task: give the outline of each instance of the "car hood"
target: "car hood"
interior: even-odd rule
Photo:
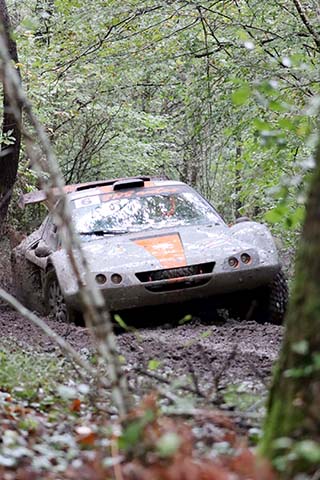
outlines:
[[[108,236],[83,243],[83,247],[87,257],[92,272],[120,272],[145,271],[154,269],[171,268],[213,261],[252,247],[253,246],[239,240],[233,236],[231,231],[226,225],[197,226],[189,226],[157,230],[150,230],[122,235]]]

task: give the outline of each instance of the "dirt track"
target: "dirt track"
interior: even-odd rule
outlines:
[[[282,327],[267,324],[261,325],[253,321],[243,322],[238,322],[231,320],[215,325],[202,324],[199,319],[187,324],[179,326],[162,325],[152,328],[138,328],[135,333],[118,333],[118,342],[121,353],[130,367],[142,367],[147,365],[150,360],[160,361],[159,370],[171,378],[190,373],[190,365],[203,388],[212,383],[213,378],[221,373],[221,385],[238,383],[244,381],[259,389],[265,381],[269,379],[272,365],[277,356],[282,336]],[[37,350],[45,351],[51,353],[56,349],[55,345],[36,328],[12,310],[4,306],[0,306],[0,325],[2,336],[8,337],[22,347],[30,346]],[[85,328],[56,322],[52,320],[48,320],[49,325],[72,344],[79,351],[84,354],[89,353],[93,348],[89,333]]]

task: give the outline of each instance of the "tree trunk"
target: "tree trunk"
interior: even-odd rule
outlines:
[[[15,182],[17,173],[20,149],[21,139],[20,125],[21,123],[22,109],[20,105],[18,107],[20,118],[16,119],[9,102],[5,78],[3,78],[3,121],[2,132],[4,140],[9,133],[14,139],[13,143],[8,145],[3,142],[1,146],[0,159],[0,232],[1,232],[7,213],[12,194],[13,186]],[[0,0],[0,25],[1,33],[5,36],[9,52],[12,59],[17,65],[18,59],[16,43],[10,36],[11,25],[5,0]]]
[[[311,474],[319,468],[320,460],[320,302],[320,140],[316,155],[316,165],[312,178],[308,200],[306,217],[296,264],[296,274],[293,293],[286,319],[286,330],[279,362],[275,374],[269,398],[268,410],[260,452],[274,461],[276,466],[282,469],[281,478],[286,479],[294,479],[298,472],[307,472]],[[279,442],[278,438],[287,438]]]

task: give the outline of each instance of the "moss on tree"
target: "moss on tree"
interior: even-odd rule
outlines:
[[[295,284],[286,319],[286,330],[279,362],[276,369],[269,398],[267,418],[265,424],[264,435],[260,448],[261,453],[269,458],[282,468],[281,478],[292,479],[299,472],[313,473],[319,466],[317,459],[317,447],[320,455],[320,141],[316,156],[315,170],[312,177],[307,205],[307,211],[299,250],[297,255]],[[299,445],[310,446],[310,452],[299,448]]]

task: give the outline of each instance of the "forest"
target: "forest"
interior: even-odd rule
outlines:
[[[319,57],[320,53],[320,8],[318,0],[90,0],[0,0],[1,144],[0,167],[0,480],[56,479],[175,480],[320,480],[320,215]],[[100,286],[109,278],[100,273],[91,281],[91,244],[105,244],[97,261],[123,262],[126,233],[121,223],[131,190],[155,188],[158,201],[164,185],[169,185],[169,206],[160,203],[161,221],[155,247],[144,234],[150,217],[144,217],[130,242],[130,249],[143,247],[157,259],[162,237],[185,250],[172,262],[167,253],[160,259],[161,271],[147,272],[146,255],[134,258],[143,283],[154,281],[153,293],[165,283],[169,309],[134,310],[149,304],[110,291],[104,299]],[[252,270],[250,291],[216,290],[228,303],[208,305],[200,295],[195,313],[179,292],[177,306],[169,303],[183,276],[190,293],[196,275],[210,275],[211,271],[185,260],[197,249],[208,263],[210,242],[202,245],[201,235],[212,238],[197,216],[197,234],[179,222],[179,234],[168,229],[182,200],[189,199],[192,191],[183,192],[185,183],[202,195],[192,202],[192,210],[209,208],[203,197],[213,204],[219,251],[211,264],[218,279],[218,256],[228,247],[227,229],[238,240],[255,238],[250,251],[229,257],[227,268],[253,268],[258,261],[254,249],[260,246],[261,268],[279,254],[278,274],[267,283],[258,267]],[[84,220],[79,228],[74,211],[100,199],[80,196],[92,185],[102,190],[101,199],[121,197],[124,201],[109,231],[99,222],[92,233]],[[66,290],[77,287],[83,323],[66,304]],[[64,295],[55,258],[65,254],[64,272],[69,271]],[[52,224],[51,240],[60,237],[54,253],[42,240]],[[122,275],[112,273],[113,288],[123,281]],[[51,291],[58,306],[51,310]],[[123,315],[114,304],[131,311]],[[147,197],[139,193],[140,204]]]

